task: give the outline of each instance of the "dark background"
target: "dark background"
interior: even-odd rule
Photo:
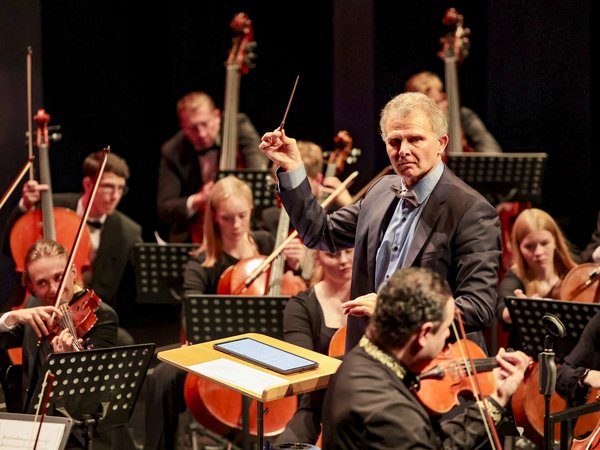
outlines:
[[[241,79],[240,110],[249,114],[260,134],[279,126],[296,76],[301,77],[285,127],[291,137],[313,140],[329,150],[337,130],[348,129],[362,153],[356,187],[364,185],[388,163],[378,131],[378,111],[391,97],[402,91],[405,80],[417,70],[431,70],[443,76],[443,61],[436,55],[441,48],[439,40],[450,30],[440,22],[448,6],[457,8],[471,32],[471,50],[459,70],[461,104],[476,110],[507,152],[546,152],[549,156],[541,204],[536,205],[553,214],[575,245],[585,246],[593,229],[599,206],[598,155],[592,147],[591,74],[591,1],[457,1],[423,0],[416,2],[354,0],[306,1],[283,4],[261,0],[235,1],[160,0],[156,2],[89,0],[0,0],[0,191],[4,192],[28,158],[24,132],[27,128],[26,46],[33,48],[33,110],[43,106],[51,115],[50,125],[62,125],[63,140],[51,145],[50,158],[54,192],[79,190],[83,157],[106,146],[129,162],[132,173],[129,192],[119,208],[143,226],[145,240],[153,242],[155,229],[164,235],[165,227],[156,217],[155,198],[160,145],[178,130],[175,106],[177,99],[190,90],[206,90],[222,106],[225,81],[225,62],[233,34],[229,24],[235,13],[245,11],[252,21],[257,45],[255,67]],[[0,304],[15,283],[10,257],[0,258],[3,275]],[[20,185],[0,212],[0,227],[19,197]]]

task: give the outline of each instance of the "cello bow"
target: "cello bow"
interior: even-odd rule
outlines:
[[[294,238],[298,236],[297,230],[294,230],[268,257],[264,259],[262,263],[254,269],[241,285],[232,290],[233,295],[240,295],[264,272],[265,272],[273,261]],[[320,205],[325,208],[355,179],[358,175],[358,171],[355,171],[346,178]]]
[[[0,211],[14,190],[16,187],[30,169],[32,166],[33,161],[36,156],[32,155],[25,164],[20,171],[7,190],[0,201]]]

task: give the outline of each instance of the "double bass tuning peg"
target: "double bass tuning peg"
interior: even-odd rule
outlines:
[[[58,142],[62,140],[62,133],[60,133],[62,126],[60,125],[54,125],[52,126],[48,126],[48,130],[49,134],[48,137],[49,141],[56,142]],[[29,133],[27,130],[25,133],[26,140],[26,144],[28,142],[29,138]]]

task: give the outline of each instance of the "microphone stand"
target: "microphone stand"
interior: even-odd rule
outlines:
[[[544,432],[546,449],[553,449],[554,436],[551,418],[551,398],[555,391],[557,374],[553,344],[553,337],[563,338],[566,334],[566,329],[564,325],[557,316],[547,313],[543,316],[542,321],[547,332],[544,343],[544,351],[538,355],[538,359],[540,370],[539,378],[540,386],[540,393],[544,395],[545,399]]]
[[[538,359],[540,370],[539,376],[540,386],[540,393],[544,395],[545,401],[544,429],[545,443],[545,448],[551,449],[553,440],[552,425],[550,418],[551,413],[550,408],[551,402],[551,398],[555,390],[557,374],[555,360],[555,353],[553,349],[553,343],[552,336],[546,334],[544,345],[544,351],[538,355]]]

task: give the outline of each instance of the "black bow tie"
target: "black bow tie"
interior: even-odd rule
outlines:
[[[103,225],[102,222],[98,221],[96,221],[88,220],[87,222],[88,226],[94,229],[101,229]]]
[[[417,207],[419,204],[417,197],[413,190],[402,189],[394,185],[393,184],[390,188],[398,198],[404,199],[409,202],[412,206]]]

